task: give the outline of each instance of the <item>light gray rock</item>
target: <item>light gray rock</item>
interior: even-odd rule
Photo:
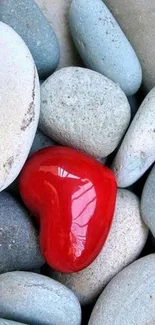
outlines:
[[[88,69],[73,67],[64,68],[56,72],[43,83],[41,87],[41,111],[39,127],[47,135],[59,143],[76,148],[97,158],[103,158],[110,154],[117,146],[124,134],[128,126],[130,119],[130,107],[127,99],[121,88],[112,81],[98,73]]]
[[[115,213],[111,229],[103,249],[93,263],[85,269],[77,273],[71,274],[66,274],[50,271],[49,276],[53,277],[57,280],[63,283],[75,292],[79,298],[81,304],[85,304],[92,303],[102,291],[103,289],[112,278],[115,275],[121,270],[136,259],[141,252],[146,242],[148,234],[148,230],[142,221],[140,214],[140,203],[138,197],[134,194],[126,190],[118,190]]]
[[[139,1],[131,0],[104,0],[105,3],[109,8],[113,14],[120,25],[125,34],[128,38],[135,50],[139,58],[140,62],[142,66],[143,74],[143,81],[145,88],[147,92],[151,90],[155,85],[155,55],[154,57],[155,49],[154,35],[155,25],[154,13],[155,11],[155,0],[137,0]]]
[[[29,215],[24,207],[8,193],[2,192],[0,195],[0,273],[15,270],[29,270],[40,267],[44,264],[44,260],[41,254],[39,246],[39,235],[33,223],[33,219]]]
[[[2,317],[9,318],[33,325],[81,325],[81,309],[78,300],[72,291],[56,281],[42,275],[29,272],[9,272],[0,276],[0,316]]]
[[[155,86],[146,97],[137,112],[128,130],[118,151],[114,160],[112,167],[117,179],[118,187],[127,187],[131,185],[137,181],[145,172],[152,164],[155,160]]]
[[[136,93],[140,86],[142,81],[142,73],[139,61],[132,47],[124,34],[113,16],[102,0],[73,0],[70,8],[69,19],[72,36],[76,46],[86,66],[87,67],[101,73],[120,85],[123,90],[128,96]]]
[[[155,237],[155,165],[154,165],[147,179],[143,189],[141,200],[141,214],[144,221],[151,231],[154,237]]]
[[[1,64],[0,75],[0,110],[1,114],[0,121],[0,146],[1,150],[0,161],[0,192],[11,184],[18,175],[25,162],[32,144],[37,128],[40,110],[40,89],[38,77],[35,65],[31,55],[26,45],[17,33],[10,27],[0,21],[0,60]]]
[[[18,323],[20,322],[15,322],[13,321],[0,318],[0,325],[27,325],[29,324]]]
[[[111,324],[120,325],[153,325],[155,322],[154,309],[155,311],[155,254],[152,254],[141,259],[135,262],[126,268],[115,277],[109,284],[103,292],[96,304],[94,308],[88,324],[91,325],[113,325]]]

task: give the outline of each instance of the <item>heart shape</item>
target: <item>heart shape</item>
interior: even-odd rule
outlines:
[[[112,220],[115,206],[117,186],[115,178],[111,170],[106,167],[99,162],[83,153],[67,147],[56,146],[54,147],[48,147],[37,152],[29,158],[24,167],[19,178],[19,187],[22,198],[29,210],[36,216],[40,223],[40,239],[41,249],[46,261],[52,268],[61,272],[76,272],[86,267],[96,258],[103,246],[108,234]]]

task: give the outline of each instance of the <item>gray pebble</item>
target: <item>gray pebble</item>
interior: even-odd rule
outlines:
[[[132,47],[111,13],[102,0],[73,0],[70,8],[69,19],[72,36],[76,46],[84,62],[87,67],[99,72],[111,79],[115,82],[118,83],[123,90],[128,96],[136,93],[140,86],[142,81],[142,73],[139,61]]]
[[[10,194],[5,192],[1,192],[0,195],[0,273],[15,270],[29,270],[43,266],[44,260],[40,252],[39,243],[38,232],[35,228],[33,221],[23,206],[14,199]]]
[[[109,284],[103,292],[96,304],[94,308],[88,324],[91,325],[113,325],[111,324],[120,325],[155,325],[155,318],[154,314],[155,306],[155,254],[153,254],[140,259],[126,268],[115,277]]]
[[[3,317],[27,323],[33,325],[81,325],[81,309],[77,298],[73,292],[58,282],[47,277],[29,272],[9,272],[0,276],[0,316]]]
[[[55,69],[58,64],[59,60],[59,47],[57,39],[55,33],[43,14],[37,5],[33,0],[0,0],[0,20],[5,23],[9,25],[20,35],[27,45],[33,57],[38,70],[39,76],[44,79],[50,75]]]
[[[124,93],[119,86],[109,79],[98,73],[88,69],[73,67],[67,67],[56,72],[43,83],[41,87],[41,110],[39,126],[44,133],[59,143],[78,149],[97,158],[103,158],[113,152],[122,138],[128,126],[130,119],[130,106]]]

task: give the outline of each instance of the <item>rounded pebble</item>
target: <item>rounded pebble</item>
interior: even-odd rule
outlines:
[[[117,179],[118,187],[127,187],[131,185],[137,181],[145,172],[152,164],[155,160],[155,86],[144,100],[134,118],[128,130],[118,151],[114,160],[112,167]]]
[[[102,0],[73,0],[71,4],[69,17],[70,27],[74,42],[86,66],[91,69],[99,72],[111,79],[115,82],[118,83],[123,90],[128,96],[136,93],[140,86],[142,81],[142,73],[139,61],[132,47],[111,13]]]
[[[143,189],[141,201],[141,214],[144,221],[151,231],[154,237],[155,237],[155,165],[154,165],[147,179]]]
[[[140,214],[139,201],[138,197],[127,190],[120,189],[118,192],[114,217],[111,230],[102,251],[91,265],[82,271],[72,274],[67,274],[49,271],[48,275],[63,283],[75,292],[79,298],[81,304],[85,304],[92,303],[111,279],[115,275],[126,266],[137,258],[141,252],[146,242],[148,234],[148,230],[142,221]]]
[[[11,184],[18,175],[24,164],[32,144],[37,128],[40,110],[40,87],[37,72],[31,55],[26,45],[17,33],[10,27],[0,21],[0,60],[1,64],[0,75],[0,109],[1,113],[0,126],[0,145],[1,149],[0,162],[0,192]]]
[[[42,275],[29,272],[20,272],[12,272],[6,273],[0,276],[0,316],[6,318],[27,323],[33,325],[81,325],[81,309],[78,300],[72,291],[56,281]]]
[[[109,79],[98,73],[88,69],[82,68],[71,67],[67,68],[64,68],[56,72],[43,83],[41,87],[41,111],[39,127],[47,135],[63,145],[74,147],[97,158],[102,158],[107,156],[116,148],[128,126],[130,119],[130,107],[127,98],[119,86]]]
[[[55,33],[52,28],[52,27],[48,22],[42,12],[37,5],[33,0],[0,0],[0,20],[5,23],[11,26],[21,37],[27,45],[33,57],[38,70],[39,76],[44,79],[50,75],[55,69],[58,64],[59,60],[59,45]]]
[[[18,323],[20,322],[15,322],[13,321],[0,318],[0,325],[27,325],[29,324]]]
[[[3,191],[0,195],[0,273],[15,270],[30,270],[34,268],[39,268],[44,264],[44,260],[41,254],[39,246],[39,235],[33,223],[25,208],[8,193]]]
[[[113,324],[118,325],[153,325],[155,322],[154,314],[155,306],[155,254],[152,254],[141,259],[135,262],[126,268],[115,277],[109,284],[103,292],[96,304],[94,308],[88,324],[91,325],[109,325]]]

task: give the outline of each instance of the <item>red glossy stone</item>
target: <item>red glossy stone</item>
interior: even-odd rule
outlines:
[[[88,266],[96,257],[102,248],[109,231],[114,211],[116,196],[116,182],[112,171],[94,159],[76,150],[66,147],[56,146],[43,149],[34,154],[26,163],[20,175],[19,184],[20,192],[24,202],[30,211],[37,217],[40,222],[40,240],[42,252],[48,264],[54,269],[63,272],[76,272]]]

